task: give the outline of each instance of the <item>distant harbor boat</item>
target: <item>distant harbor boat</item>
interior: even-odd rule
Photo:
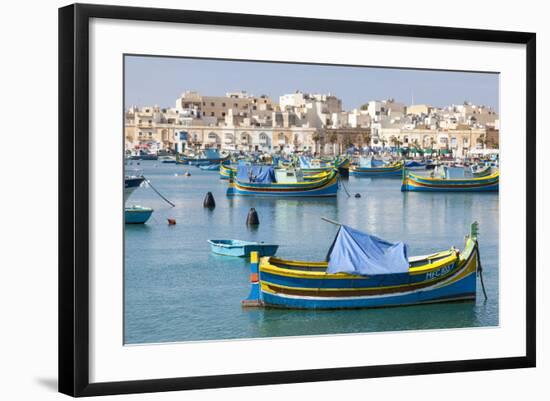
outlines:
[[[298,169],[276,169],[270,166],[239,166],[237,172],[236,176],[231,175],[229,179],[229,185],[226,194],[229,196],[256,196],[279,197],[329,197],[337,195],[338,187],[338,172],[334,170],[324,177],[317,180],[309,181],[304,180],[303,173]]]
[[[176,154],[176,164],[186,164],[198,166],[202,165],[217,164],[224,162],[229,160],[229,156],[221,156],[217,149],[206,149],[201,154],[194,157],[185,156]]]
[[[211,251],[214,253],[227,256],[244,257],[250,257],[250,252],[256,252],[262,256],[274,256],[278,249],[278,245],[269,244],[265,244],[262,242],[253,242],[231,239],[225,240],[208,240],[208,242],[211,246]]]
[[[355,166],[351,166],[350,169],[349,174],[353,176],[368,177],[398,177],[402,175],[403,163],[402,161],[395,162],[386,164],[370,164]]]
[[[136,155],[130,156],[130,159],[133,160],[158,160],[158,155],[154,153],[144,153],[144,152]]]
[[[443,167],[444,174],[442,177],[432,176],[422,176],[405,170],[403,173],[403,180],[401,188],[401,192],[436,192],[497,192],[499,189],[499,170],[494,172],[480,177],[467,177],[465,176],[463,167],[447,167]]]
[[[251,294],[241,303],[246,307],[272,307],[298,309],[329,309],[372,308],[392,306],[415,305],[429,303],[472,300],[476,300],[476,274],[480,271],[477,235],[477,223],[473,223],[470,236],[467,236],[464,250],[460,252],[454,248],[424,256],[408,257],[404,243],[391,243],[346,226],[341,226],[329,251],[328,262],[310,262],[264,257],[259,260],[257,254],[251,254]]]
[[[219,171],[221,166],[218,162],[218,164],[207,164],[197,166],[202,170],[205,171]]]

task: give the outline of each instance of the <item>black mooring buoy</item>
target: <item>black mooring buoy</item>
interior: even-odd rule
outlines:
[[[208,192],[203,202],[203,206],[206,208],[211,208],[209,209],[215,208],[215,201],[213,196],[211,192]]]
[[[361,194],[360,193],[356,193],[355,196],[355,198],[360,198],[361,196]]]
[[[258,214],[254,207],[249,210],[249,211],[246,222],[246,225],[258,225],[260,224]]]

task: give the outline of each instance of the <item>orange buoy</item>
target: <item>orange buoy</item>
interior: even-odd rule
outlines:
[[[176,220],[174,219],[169,219],[171,218],[167,219],[168,223],[168,225],[176,225]]]

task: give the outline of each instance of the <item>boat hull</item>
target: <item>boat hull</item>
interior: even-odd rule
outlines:
[[[250,196],[273,197],[333,197],[337,196],[338,186],[337,173],[335,171],[327,177],[317,181],[311,181],[293,184],[281,184],[273,183],[269,184],[255,183],[244,183],[232,178],[230,180],[228,188],[226,192],[227,196]]]
[[[250,257],[251,252],[257,252],[261,256],[274,256],[278,249],[278,245],[267,244],[257,243],[245,243],[233,245],[231,244],[222,244],[218,243],[214,240],[207,241],[210,243],[212,253],[225,256],[240,257]]]
[[[134,206],[130,207],[125,207],[125,224],[143,224],[147,222],[151,216],[154,210],[152,208],[148,208],[139,206]]]
[[[424,177],[409,173],[404,178],[401,189],[402,192],[499,192],[499,173],[497,172],[489,176],[469,179],[441,179],[428,177]]]
[[[341,273],[336,274],[324,273],[322,269],[317,272],[305,271],[306,262],[293,262],[294,268],[276,263],[280,259],[270,258],[262,258],[257,269],[251,263],[251,292],[248,298],[243,302],[243,306],[255,306],[296,309],[341,309],[374,308],[457,301],[476,300],[478,259],[477,241],[469,239],[462,254],[452,249],[448,255],[435,262],[430,263],[418,270],[411,268],[408,273],[403,273],[375,276],[360,276]],[[255,271],[259,272],[258,278],[254,275]],[[324,263],[316,263],[318,267]]]
[[[236,174],[236,172],[235,168],[228,166],[223,165],[225,164],[221,164],[219,169],[220,179],[229,179],[231,175],[232,174]]]
[[[200,165],[199,168],[204,171],[219,171],[220,169],[220,164],[207,164],[205,165]]]
[[[361,167],[355,166],[349,169],[349,175],[353,176],[368,177],[401,177],[403,168],[402,164],[392,165],[394,166],[370,167]]]
[[[124,202],[126,202],[131,195],[136,189],[140,187],[145,180],[146,179],[142,176],[127,176],[125,177],[124,188]]]

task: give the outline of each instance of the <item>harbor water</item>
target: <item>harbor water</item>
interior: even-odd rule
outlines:
[[[126,168],[138,168],[162,194],[177,205],[172,209],[149,188],[138,188],[127,203],[155,208],[154,214],[145,225],[125,225],[124,308],[124,342],[130,344],[195,341],[289,336],[495,326],[499,324],[498,262],[499,258],[499,193],[401,193],[399,178],[350,178],[344,181],[337,198],[301,199],[280,199],[245,197],[225,197],[228,181],[219,179],[219,172],[203,171],[196,167],[161,163],[157,161],[142,161]],[[240,303],[249,293],[249,265],[246,259],[211,254],[207,239],[238,239],[280,244],[277,256],[284,258],[319,261],[323,260],[338,228],[320,218],[326,217],[388,240],[407,242],[409,255],[419,255],[447,249],[451,246],[462,249],[472,221],[479,221],[479,240],[484,282],[489,299],[485,302],[479,281],[476,301],[374,309],[318,311],[242,308]],[[246,218],[251,206],[257,210],[261,224],[254,228],[245,226]],[[203,207],[203,200],[207,192],[212,192],[217,206],[211,210]],[[167,225],[167,218],[176,219],[176,225]],[[192,174],[188,177],[183,175],[186,170]]]

